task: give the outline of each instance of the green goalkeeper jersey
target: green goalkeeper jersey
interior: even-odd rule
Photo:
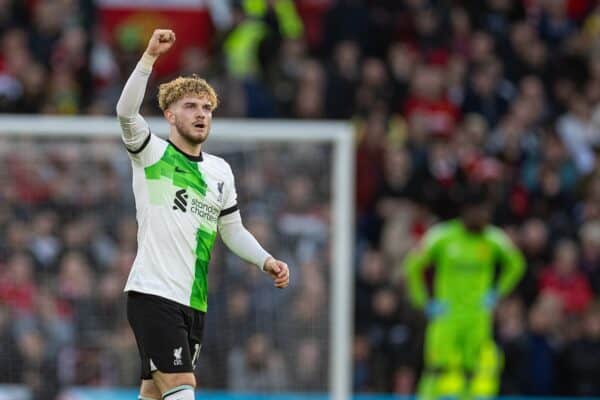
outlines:
[[[417,249],[410,252],[405,261],[409,294],[413,304],[422,308],[426,305],[429,297],[423,272],[429,266],[435,266],[435,275],[433,287],[433,298],[448,306],[450,312],[481,309],[486,295],[491,290],[502,296],[510,292],[519,281],[524,271],[524,259],[520,252],[502,230],[489,225],[480,232],[469,232],[460,220],[450,220],[434,227],[428,231]],[[498,266],[500,274],[495,274]]]

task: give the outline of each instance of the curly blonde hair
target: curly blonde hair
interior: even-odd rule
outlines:
[[[218,98],[214,89],[203,79],[194,74],[189,77],[179,77],[171,81],[164,83],[159,86],[158,99],[160,109],[164,111],[172,104],[187,95],[199,96],[206,95],[212,104],[213,111],[218,105]]]

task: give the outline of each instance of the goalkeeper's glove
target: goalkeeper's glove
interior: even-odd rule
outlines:
[[[486,309],[490,311],[494,309],[496,306],[500,298],[499,293],[494,289],[492,289],[487,292],[484,297],[483,301],[483,305]]]
[[[424,312],[428,319],[434,319],[443,315],[447,312],[447,308],[448,308],[446,304],[440,301],[436,300],[430,300],[425,307]]]

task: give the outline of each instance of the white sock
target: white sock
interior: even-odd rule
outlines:
[[[182,385],[171,389],[164,393],[162,397],[163,400],[195,400],[194,393],[194,388],[189,385]]]
[[[139,395],[138,400],[158,400],[153,398],[143,396],[141,395]]]

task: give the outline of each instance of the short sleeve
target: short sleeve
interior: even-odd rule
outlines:
[[[141,167],[146,167],[154,164],[160,160],[168,144],[165,140],[151,133],[149,133],[147,137],[139,148],[135,149],[130,149],[129,147],[125,146],[130,159],[137,165]]]
[[[237,192],[235,186],[235,179],[231,167],[226,163],[228,173],[224,185],[224,195],[222,209],[220,216],[224,216],[233,213],[239,209],[237,201]]]

